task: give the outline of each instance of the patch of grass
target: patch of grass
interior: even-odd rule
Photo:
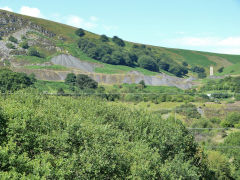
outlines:
[[[236,55],[222,54],[212,53],[204,52],[200,52],[203,54],[207,54],[208,55],[220,57],[225,59],[230,62],[234,64],[240,63],[240,55]]]
[[[38,80],[35,84],[35,87],[39,90],[43,92],[53,93],[57,93],[58,89],[62,88],[65,92],[66,93],[71,93],[71,92],[68,85],[67,85],[63,82],[46,81],[44,81]]]
[[[240,74],[240,63],[239,63],[232,65],[224,68],[223,72],[221,73],[216,73],[216,75],[235,75]]]
[[[23,62],[34,63],[32,64],[37,63],[42,63],[49,62],[51,58],[47,57],[49,58],[41,58],[33,56],[19,55],[20,56],[15,56],[15,59],[19,61],[25,61]]]
[[[95,69],[96,74],[97,73],[114,74],[122,74],[132,71],[136,71],[140,72],[145,75],[151,75],[149,76],[153,75],[152,76],[159,74],[159,73],[154,72],[144,69],[137,67],[139,68],[134,68],[126,66],[120,65],[114,65],[108,64],[104,64],[104,67],[99,67]]]
[[[30,69],[45,69],[56,70],[60,70],[65,71],[63,70],[67,70],[69,69],[65,67],[60,65],[56,65],[44,66],[37,65],[34,65],[30,66],[25,66],[25,68]]]
[[[181,93],[185,92],[183,90],[176,87],[166,86],[148,86],[144,89],[147,91],[155,93],[174,93],[172,94],[176,93],[179,94],[177,93]]]
[[[212,65],[216,65],[216,63],[211,61],[205,56],[197,52],[193,51],[177,49],[168,49],[168,51],[170,51],[182,56],[188,64],[192,66],[199,65],[204,67],[208,67]]]

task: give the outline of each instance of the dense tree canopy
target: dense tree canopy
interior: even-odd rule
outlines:
[[[34,84],[35,80],[35,78],[32,78],[23,73],[17,73],[7,69],[0,69],[0,92],[13,92],[20,89],[28,87]]]
[[[149,56],[143,56],[139,58],[138,63],[140,67],[147,69],[151,71],[158,71],[158,67],[153,58]]]
[[[168,71],[177,76],[182,77],[188,73],[188,69],[184,66],[176,63],[170,58],[166,54],[159,55],[155,54],[151,47],[147,47],[146,45],[140,45],[134,44],[130,49],[124,48],[125,44],[123,40],[115,36],[112,40],[116,43],[112,46],[111,42],[106,41],[105,35],[102,35],[99,39],[81,38],[78,42],[78,47],[85,53],[90,57],[94,59],[105,63],[117,65],[124,65],[132,67],[141,67],[147,69],[151,71],[155,71],[157,72],[162,69]]]
[[[194,140],[194,139],[179,121],[167,120],[162,120],[157,116],[138,111],[132,111],[121,106],[109,105],[101,100],[96,98],[78,97],[80,98],[58,97],[34,94],[30,89],[27,93],[23,92],[20,97],[17,93],[4,98],[0,96],[0,105],[4,111],[0,112],[1,116],[5,117],[7,122],[6,134],[7,138],[0,147],[0,176],[4,179],[19,179],[23,178],[28,179],[175,179],[180,177],[183,179],[212,179],[207,166],[205,157]]]

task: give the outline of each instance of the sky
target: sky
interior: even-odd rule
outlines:
[[[186,49],[231,54],[240,54],[240,0],[118,0],[28,0],[0,0],[0,8],[22,14],[38,17],[55,21],[84,29],[99,34],[105,34],[111,37],[115,35],[129,41],[166,47]]]

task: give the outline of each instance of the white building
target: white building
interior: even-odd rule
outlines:
[[[213,66],[210,66],[210,76],[213,76],[214,75],[214,71]]]

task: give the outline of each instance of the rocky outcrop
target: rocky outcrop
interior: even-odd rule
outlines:
[[[56,35],[52,32],[51,32],[44,28],[34,23],[27,19],[23,18],[20,17],[22,16],[18,16],[8,12],[0,10],[0,36],[6,36],[16,31],[17,30],[24,28],[22,27],[27,27],[30,29],[32,29],[40,32],[49,37],[53,37]]]

